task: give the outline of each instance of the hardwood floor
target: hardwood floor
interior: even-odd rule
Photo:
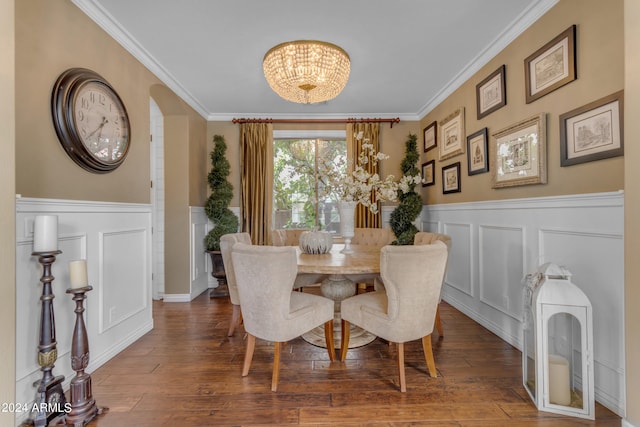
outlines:
[[[206,293],[189,303],[153,303],[155,328],[116,357],[92,373],[94,397],[99,405],[110,409],[90,423],[89,427],[126,426],[281,426],[294,425],[317,426],[463,426],[468,427],[493,426],[621,426],[620,417],[598,404],[595,422],[537,411],[521,384],[521,353],[444,302],[440,308],[445,337],[441,339],[434,333],[433,345],[438,377],[429,378],[420,340],[405,344],[407,393],[399,393],[394,347],[379,339],[366,346],[349,351],[346,363],[329,362],[326,350],[297,339],[283,346],[278,392],[270,392],[273,347],[258,339],[250,374],[246,377],[240,377],[244,353],[243,327],[239,328],[232,338],[226,337],[232,307],[226,298],[210,299]]]

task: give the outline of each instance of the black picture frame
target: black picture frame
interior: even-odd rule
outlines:
[[[421,167],[422,175],[422,186],[424,187],[431,186],[435,184],[435,160],[431,160],[422,164],[422,169]]]
[[[488,132],[488,128],[486,127],[468,136],[467,137],[467,157],[468,175],[470,176],[488,172],[489,170],[489,159]]]
[[[434,121],[423,129],[423,145],[425,153],[433,149],[437,146],[437,123],[438,122]]]
[[[561,163],[562,167],[624,155],[624,94],[622,90],[610,95],[589,103],[583,106],[563,114],[559,116],[560,126],[560,139]]]
[[[507,105],[506,90],[506,65],[503,64],[476,86],[476,95],[477,117],[478,120]]]
[[[442,167],[442,182],[443,194],[448,194],[452,193],[461,192],[460,162],[458,162]]]
[[[525,85],[526,103],[528,104],[577,79],[576,54],[576,25],[572,25],[524,60],[525,74]]]

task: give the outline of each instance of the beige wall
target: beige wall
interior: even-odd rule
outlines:
[[[15,402],[15,352],[10,350],[15,348],[16,335],[15,304],[16,297],[15,280],[15,161],[15,110],[14,106],[15,96],[14,41],[14,0],[0,0],[0,94],[0,156],[3,160],[0,169],[0,270],[2,277],[0,285],[0,342],[5,350],[0,351],[0,403]],[[13,426],[15,422],[13,413],[0,411],[0,425]]]
[[[625,103],[625,178],[625,303],[626,383],[627,419],[633,426],[640,426],[640,365],[636,362],[640,361],[640,335],[638,331],[640,323],[640,267],[637,256],[640,252],[640,196],[640,169],[635,164],[635,160],[640,159],[640,147],[638,143],[640,132],[640,81],[640,55],[640,3],[636,0],[625,0],[625,19],[624,23],[625,33]]]
[[[414,121],[402,121],[391,126],[386,123],[380,125],[380,150],[391,158],[381,163],[381,175],[393,174],[397,177],[401,175],[400,163],[404,157],[405,143],[409,134],[413,133],[419,136],[419,123]],[[212,138],[216,133],[224,136],[228,146],[227,157],[231,165],[230,181],[234,187],[234,197],[230,206],[240,206],[240,181],[239,126],[229,122],[209,122],[207,130],[207,153],[213,149]],[[345,124],[319,124],[315,123],[305,124],[294,123],[296,124],[274,124],[274,130],[345,130]],[[208,163],[207,171],[210,167],[210,163]]]
[[[541,113],[547,113],[547,141],[548,183],[544,184],[496,189],[491,189],[491,172],[469,177],[467,173],[466,142],[465,138],[465,154],[441,162],[436,161],[436,185],[423,189],[423,201],[432,204],[586,193],[620,190],[624,187],[624,159],[620,157],[560,168],[559,115],[620,90],[624,88],[623,0],[602,1],[596,0],[562,0],[529,28],[442,103],[421,120],[421,129],[433,121],[440,121],[461,105],[465,108],[465,124],[467,136],[487,126],[489,135],[519,121]],[[529,104],[525,103],[524,59],[573,24],[577,24],[577,80]],[[478,121],[476,107],[476,85],[503,64],[506,64],[507,105]],[[441,166],[461,161],[461,193],[442,195]],[[422,155],[422,162],[436,158],[438,147]],[[491,144],[494,140],[490,135],[490,156],[494,154]]]
[[[150,175],[149,140],[149,87],[159,80],[68,0],[58,1],[28,0],[16,2],[16,139],[16,191],[26,197],[146,203],[150,201],[149,181]],[[120,95],[127,109],[131,123],[132,137],[128,157],[119,168],[109,174],[93,174],[82,169],[69,158],[58,140],[52,122],[50,109],[51,89],[57,78],[64,71],[72,66],[92,69],[107,79]]]
[[[165,198],[166,292],[183,294],[190,292],[189,260],[189,205],[202,206],[206,197],[206,181],[201,180],[206,168],[206,160],[202,154],[206,148],[206,120],[170,91],[147,69],[68,0],[25,0],[16,3],[16,118],[16,192],[26,197],[140,203],[150,203],[150,128],[149,97],[153,96],[162,111],[169,119],[165,121],[165,180],[167,187]],[[51,89],[58,76],[70,67],[84,67],[96,71],[109,81],[123,99],[131,121],[132,137],[129,155],[119,168],[109,174],[93,174],[79,167],[69,158],[57,139],[52,122],[50,110]]]

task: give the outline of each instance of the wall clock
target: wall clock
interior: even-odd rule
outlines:
[[[53,88],[51,105],[54,126],[58,137],[67,154],[80,166],[93,173],[106,173],[112,171],[122,164],[128,152],[130,143],[130,125],[126,109],[121,99],[111,85],[100,75],[90,70],[82,68],[71,68],[60,75]]]

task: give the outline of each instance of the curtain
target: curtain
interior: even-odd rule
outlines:
[[[242,217],[242,230],[249,233],[253,244],[260,245],[267,245],[270,241],[272,201],[273,197],[273,133],[272,124],[266,123],[248,123],[240,125],[241,197]]]
[[[379,123],[374,123],[364,122],[362,123],[351,123],[347,124],[347,141],[348,157],[354,160],[354,165],[357,160],[358,155],[361,151],[361,147],[365,140],[372,145],[375,151],[379,152]],[[371,213],[370,210],[358,203],[356,210],[355,219],[355,227],[360,228],[381,228],[381,223],[380,213],[376,214]],[[368,163],[366,169],[372,174],[377,173],[378,169],[377,164]],[[357,141],[356,136],[359,132],[363,132],[363,138]],[[375,201],[375,195],[372,195],[372,201]]]

